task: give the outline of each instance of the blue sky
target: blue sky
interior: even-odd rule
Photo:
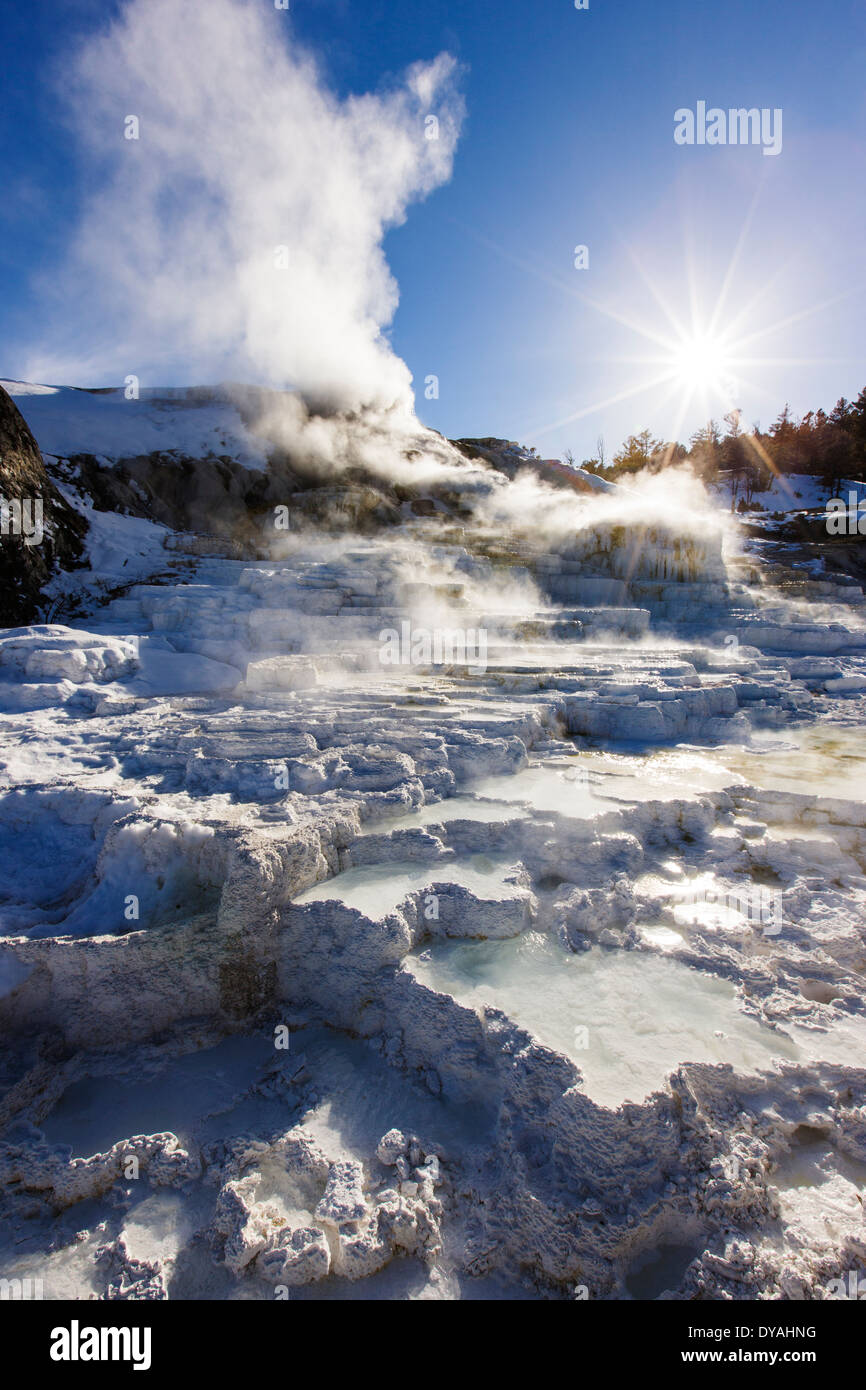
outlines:
[[[766,427],[787,400],[797,413],[857,394],[866,382],[863,232],[866,210],[866,7],[854,0],[732,0],[713,6],[689,0],[591,0],[588,12],[562,0],[293,0],[290,22],[340,94],[373,90],[409,64],[447,49],[459,58],[468,113],[451,182],[411,209],[406,223],[387,234],[386,251],[402,295],[389,338],[414,375],[420,417],[450,436],[496,434],[534,444],[548,457],[571,447],[579,460],[593,453],[600,434],[610,456],[627,433],[649,427],[657,436],[686,438],[708,414],[721,415],[724,400],[688,369],[690,338],[705,334],[727,276],[727,290],[708,349],[714,356],[719,334],[749,339],[725,365],[727,399]],[[0,207],[0,271],[3,277],[1,374],[20,375],[24,340],[50,337],[53,323],[39,284],[64,257],[90,173],[60,118],[54,83],[70,45],[116,8],[103,0],[65,0],[24,7],[3,0],[3,24],[9,53],[0,111],[6,194]],[[779,157],[765,157],[759,147],[678,147],[673,141],[674,111],[700,100],[712,105],[782,108],[784,137]],[[574,269],[575,245],[589,246],[589,269]],[[424,379],[439,378],[439,399],[424,399]],[[676,377],[665,386],[648,386],[673,363]],[[102,380],[72,383],[101,385],[118,379],[110,363]]]

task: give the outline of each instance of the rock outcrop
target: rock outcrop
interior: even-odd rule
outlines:
[[[82,517],[66,502],[47,474],[37,443],[20,412],[6,391],[0,386],[0,507],[2,511],[2,533],[0,537],[0,624],[7,626],[23,625],[38,617],[46,604],[43,591],[56,570],[76,567],[81,561],[86,524]]]

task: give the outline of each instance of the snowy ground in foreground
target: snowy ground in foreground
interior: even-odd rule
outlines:
[[[866,866],[866,628],[856,584],[780,584],[758,559],[723,559],[713,543],[647,543],[624,577],[607,522],[573,548],[491,560],[466,527],[460,540],[421,520],[373,539],[304,537],[280,560],[226,559],[181,539],[183,565],[131,588],[76,626],[49,624],[0,635],[0,717],[4,782],[0,798],[0,1027],[3,1031],[0,1277],[42,1280],[44,1297],[475,1298],[592,1297],[827,1298],[830,1280],[864,1266]],[[406,622],[486,630],[487,660],[429,668],[383,666],[381,632]],[[137,535],[152,560],[163,552],[159,528],[101,513],[90,536],[94,572],[119,573],[120,537]],[[182,439],[207,438],[213,423],[203,417]],[[56,448],[72,453],[68,421]]]

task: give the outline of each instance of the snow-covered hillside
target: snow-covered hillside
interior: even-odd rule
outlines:
[[[334,446],[320,472],[225,399],[183,393],[175,400],[10,387],[63,493],[88,521],[88,567],[75,579],[78,613],[0,633],[0,726],[2,741],[0,954],[2,1278],[42,1278],[47,1298],[375,1298],[827,1298],[830,1282],[866,1256],[860,1194],[866,1175],[865,802],[866,612],[861,586],[840,572],[814,579],[776,553],[749,552],[731,518],[684,476],[590,495],[546,486],[506,441],[449,443],[420,429],[383,452],[383,422],[313,423]],[[209,527],[188,529],[185,497],[166,497],[170,468],[202,487],[223,476],[225,502]]]
[[[0,380],[2,386],[16,403],[46,455],[69,457],[81,453],[112,461],[162,451],[199,459],[227,455],[246,468],[263,468],[267,462],[266,445],[247,430],[237,407],[230,398],[232,388],[141,388],[137,395],[127,399],[127,388],[89,390]],[[235,388],[241,400],[243,389]]]
[[[774,477],[770,488],[749,495],[748,510],[770,513],[793,514],[825,508],[830,498],[841,496],[847,501],[851,491],[860,499],[866,496],[866,483],[856,480],[842,480],[832,487],[815,475],[791,473]],[[710,489],[722,505],[731,505],[731,484],[726,482]]]

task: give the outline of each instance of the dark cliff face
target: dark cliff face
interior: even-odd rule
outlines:
[[[45,603],[41,592],[56,570],[73,568],[82,563],[83,542],[87,527],[85,520],[66,503],[48,476],[37,444],[28,426],[8,393],[0,386],[0,500],[2,528],[0,535],[0,627],[23,625],[38,620]]]

